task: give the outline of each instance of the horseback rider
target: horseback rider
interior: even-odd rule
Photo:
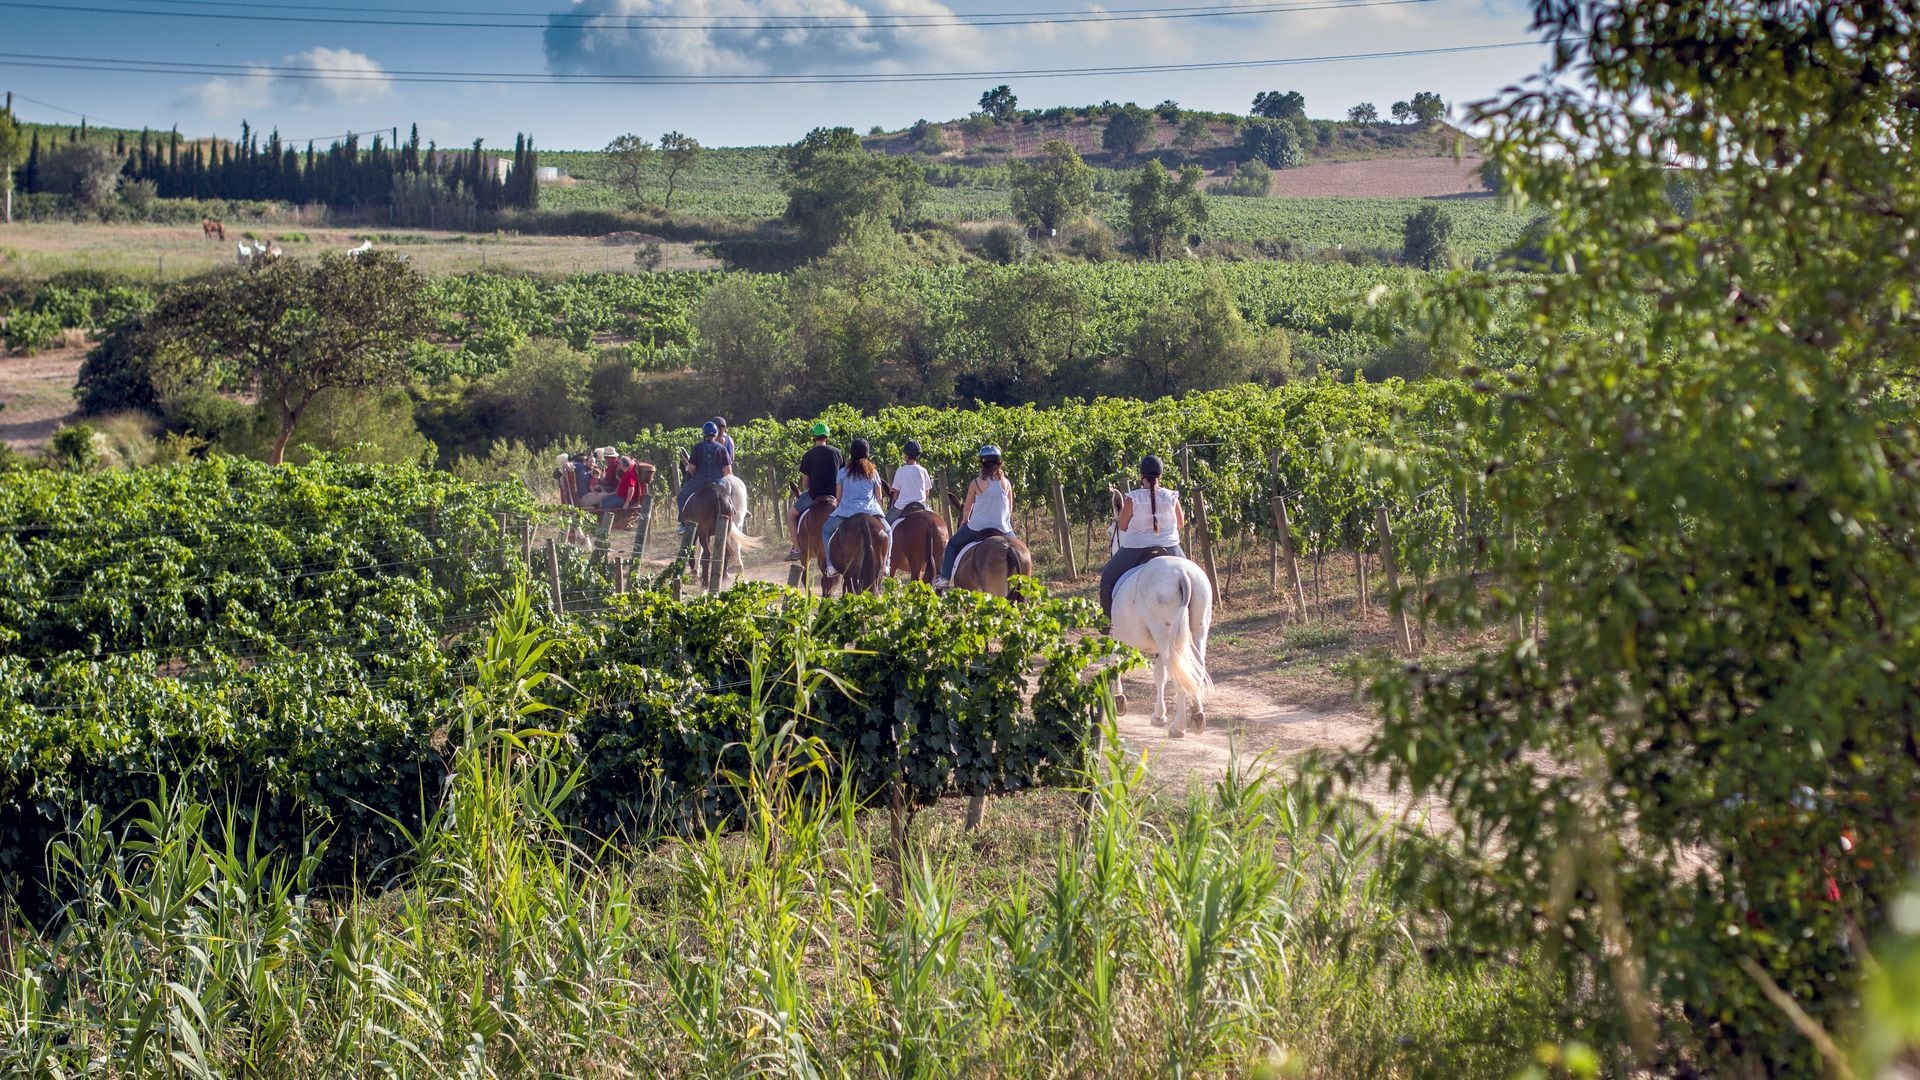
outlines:
[[[963,550],[976,539],[995,533],[1013,536],[1012,513],[1013,489],[1004,474],[1001,450],[997,445],[988,444],[979,450],[980,473],[969,482],[962,509],[962,524],[947,544],[940,572],[933,583],[934,588],[949,588],[955,564]]]
[[[737,459],[737,452],[735,442],[729,433],[727,423],[724,417],[716,415],[711,421],[717,428],[720,434],[720,440],[727,450],[730,459]]]
[[[790,508],[788,516],[788,535],[794,538],[794,545],[785,557],[785,561],[797,561],[802,557],[799,549],[798,524],[800,517],[812,504],[815,499],[836,496],[839,474],[844,462],[840,451],[829,444],[830,428],[825,422],[817,422],[811,428],[812,446],[801,458],[799,467],[806,480],[805,488]]]
[[[694,525],[684,519],[685,506],[694,492],[705,486],[722,482],[732,471],[732,456],[720,438],[719,427],[709,420],[702,428],[703,441],[695,445],[689,453],[682,468],[688,480],[682,484],[678,499],[679,510],[682,515],[680,534],[683,541],[692,536]]]
[[[1176,493],[1159,485],[1165,466],[1157,456],[1147,455],[1138,466],[1142,485],[1126,493],[1119,505],[1116,527],[1117,548],[1100,575],[1100,600],[1102,609],[1110,613],[1114,589],[1121,577],[1134,568],[1162,554],[1185,558],[1180,542],[1180,531],[1185,525],[1184,513]]]
[[[836,479],[837,506],[823,525],[822,554],[830,553],[832,539],[843,521],[859,515],[869,515],[885,519],[879,497],[881,482],[877,468],[872,461],[870,445],[866,439],[854,439],[850,445],[846,464],[838,471]],[[825,574],[831,577],[835,572],[829,558],[823,567]]]
[[[925,506],[930,493],[931,479],[925,467],[918,463],[923,449],[918,441],[910,439],[903,446],[906,462],[897,469],[893,479],[894,499],[886,514],[886,520],[890,526],[896,523],[909,507],[918,504]]]

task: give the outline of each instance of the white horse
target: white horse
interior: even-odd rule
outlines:
[[[1168,737],[1183,738],[1190,707],[1196,732],[1205,732],[1204,702],[1211,680],[1206,667],[1206,647],[1210,629],[1213,589],[1201,566],[1185,558],[1161,556],[1130,570],[1119,579],[1112,594],[1112,637],[1154,658],[1153,724],[1168,727]],[[1113,491],[1115,518],[1109,526],[1110,552],[1119,551],[1118,513],[1123,495]],[[1178,694],[1177,709],[1169,722],[1165,698],[1170,678]],[[1123,688],[1116,677],[1116,695],[1125,709]]]
[[[749,512],[749,498],[747,488],[738,475],[730,474],[722,481],[732,494],[730,501],[735,508],[724,551],[725,564],[736,574],[744,573],[743,548],[752,548],[757,542],[745,533],[744,528]]]

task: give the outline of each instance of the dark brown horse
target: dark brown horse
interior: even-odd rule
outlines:
[[[702,482],[688,497],[680,513],[680,522],[694,525],[694,533],[683,546],[682,555],[690,555],[694,543],[699,547],[696,578],[709,593],[716,593],[722,589],[729,555],[744,538],[735,524],[742,507],[735,504],[736,496],[729,486],[721,483]]]
[[[952,580],[954,587],[1016,600],[1020,598],[1010,585],[1010,579],[1015,576],[1032,576],[1033,566],[1031,552],[1022,540],[1010,535],[998,534],[976,542],[963,551],[955,565]],[[962,503],[949,491],[948,498],[955,520],[961,517]]]
[[[828,595],[837,581],[846,595],[862,592],[879,592],[890,554],[891,536],[883,518],[870,514],[857,514],[842,520],[834,533],[830,543],[831,564],[835,572],[831,577],[822,574],[822,596]]]
[[[203,218],[203,238],[209,240],[217,240],[224,242],[226,238],[223,222],[209,218]]]
[[[823,578],[822,587],[824,596],[827,584],[824,580],[825,550],[822,541],[824,523],[837,507],[837,499],[834,495],[815,498],[799,519],[793,544],[800,552],[801,588],[806,589],[810,583],[811,566],[821,566]],[[790,484],[789,495],[797,500],[800,494],[798,484]]]
[[[909,580],[931,583],[937,574],[950,533],[945,521],[931,508],[921,506],[904,514],[893,527],[893,553],[892,570],[904,573]]]

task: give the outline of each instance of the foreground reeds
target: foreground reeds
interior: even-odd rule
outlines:
[[[819,768],[819,749],[785,731],[755,730],[742,787],[750,812],[744,831],[588,849],[556,823],[575,782],[538,728],[525,683],[540,676],[530,642],[496,642],[463,718],[479,736],[463,742],[444,802],[416,838],[405,871],[367,873],[390,888],[329,894],[309,889],[318,858],[264,857],[212,808],[172,796],[117,824],[90,812],[49,852],[50,875],[72,902],[44,929],[17,930],[0,976],[0,1075],[328,1076],[774,1074],[811,1075],[1146,1075],[1265,1072],[1323,1075],[1508,1075],[1552,1034],[1541,990],[1522,965],[1446,970],[1423,960],[1415,914],[1396,908],[1383,887],[1393,861],[1411,856],[1378,825],[1274,775],[1228,779],[1168,801],[1148,797],[1141,766],[1114,749],[1099,756],[1084,793],[1046,792],[997,802],[986,829],[967,833],[942,809],[919,815],[900,858],[885,812],[869,813],[848,794],[790,781]],[[770,676],[765,693],[792,692]]]

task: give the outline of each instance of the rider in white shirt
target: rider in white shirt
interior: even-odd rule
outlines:
[[[1124,574],[1145,562],[1151,549],[1160,549],[1171,555],[1184,558],[1179,533],[1186,521],[1176,493],[1159,486],[1165,468],[1157,456],[1147,455],[1140,464],[1141,486],[1127,493],[1121,504],[1117,521],[1117,549],[1101,573],[1100,594],[1102,609],[1110,612],[1114,587]]]
[[[931,479],[927,469],[918,463],[923,449],[916,440],[907,440],[903,449],[907,461],[897,469],[892,482],[894,499],[886,515],[886,520],[890,526],[896,523],[908,507],[916,503],[931,506],[928,502],[930,491]]]

